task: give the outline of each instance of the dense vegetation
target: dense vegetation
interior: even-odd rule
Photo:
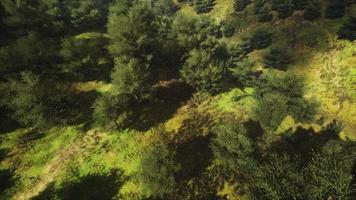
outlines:
[[[356,96],[355,92],[356,72],[356,6],[354,0],[98,0],[0,0],[0,199],[190,199],[194,200],[237,199],[275,200],[294,199],[352,200],[356,195]]]

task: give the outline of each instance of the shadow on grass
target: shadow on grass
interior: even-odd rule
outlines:
[[[18,128],[20,128],[20,124],[18,123],[14,120],[7,116],[6,113],[10,113],[11,112],[3,108],[0,108],[0,135],[3,134],[5,134],[14,131]]]
[[[146,102],[136,108],[135,111],[138,117],[132,127],[132,128],[136,129],[140,131],[147,131],[152,127],[169,119],[175,114],[178,108],[180,108],[183,102],[188,100],[191,96],[193,91],[189,86],[184,83],[180,82],[176,82],[171,84],[167,87],[157,87],[155,93],[154,98],[155,99],[149,102]]]
[[[181,169],[177,177],[181,180],[188,180],[196,176],[198,176],[208,167],[212,160],[213,156],[210,146],[211,137],[207,136],[199,136],[190,141],[179,145],[177,150],[176,159],[181,165]]]
[[[110,200],[117,195],[118,191],[122,184],[119,177],[114,173],[108,176],[96,175],[92,175],[81,178],[79,181],[71,183],[65,184],[62,188],[56,189],[53,183],[48,186],[44,191],[37,196],[30,200],[49,200],[53,199],[70,200]]]
[[[338,122],[334,121],[326,126],[319,132],[315,132],[312,128],[306,129],[302,127],[298,127],[296,131],[291,135],[287,135],[273,145],[272,149],[277,152],[283,152],[292,155],[300,154],[304,161],[306,162],[310,160],[312,156],[315,151],[319,151],[325,144],[332,140],[338,140],[340,136],[338,136],[341,131],[340,126]]]

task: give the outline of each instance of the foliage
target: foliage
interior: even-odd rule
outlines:
[[[254,2],[253,0],[254,8],[254,14],[257,15],[258,21],[261,22],[266,22],[272,20],[273,16],[271,13],[271,9],[269,4],[267,4],[267,1],[263,0],[255,0]]]
[[[279,19],[280,18],[286,18],[292,15],[294,10],[293,0],[272,0],[271,2],[272,6],[272,10],[273,10],[277,11]]]
[[[213,8],[215,4],[215,0],[195,0],[194,5],[194,9],[195,9],[197,13],[209,13],[212,9],[213,11]]]
[[[257,29],[253,32],[252,32],[251,36],[248,37],[248,39],[252,48],[255,49],[262,49],[268,47],[272,42],[273,33],[271,32],[269,28],[263,26]]]
[[[204,51],[192,50],[190,54],[185,63],[181,71],[181,75],[184,80],[189,84],[196,89],[200,91],[215,92],[219,90],[220,86],[223,76],[224,70],[224,66],[218,61],[214,61],[211,55]]]
[[[346,39],[352,41],[356,40],[356,16],[350,16],[340,29],[338,32],[338,38],[342,39]]]
[[[327,6],[325,10],[325,17],[328,18],[333,19],[343,17],[345,13],[345,8],[347,1],[345,0],[328,0],[327,2]]]
[[[258,100],[256,105],[255,116],[257,119],[261,124],[264,129],[269,130],[276,130],[285,117],[288,115],[288,105],[287,107],[288,100],[287,98],[279,94],[267,93],[268,94],[264,94],[262,98]]]
[[[19,80],[12,79],[6,84],[4,89],[6,93],[4,104],[13,111],[11,115],[16,120],[17,120],[24,125],[30,126],[41,127],[49,126],[53,122],[55,121],[59,114],[63,112],[65,108],[60,104],[63,97],[63,93],[55,86],[49,81],[44,79],[37,75],[29,71],[25,71],[20,74]],[[51,86],[52,90],[46,90],[46,88]]]
[[[234,8],[236,12],[240,12],[245,10],[245,8],[252,2],[249,0],[234,0]]]
[[[174,152],[168,148],[165,144],[159,143],[152,146],[143,154],[142,159],[140,163],[140,169],[143,169],[134,177],[143,183],[143,193],[149,196],[156,196],[161,197],[166,194],[172,194],[176,186],[174,174],[178,171],[180,167],[174,161]]]
[[[272,46],[264,53],[263,58],[263,62],[266,67],[279,69],[282,70],[286,70],[290,64],[292,64],[294,61],[293,56],[289,48],[286,47],[288,46],[282,45],[277,44]]]
[[[104,94],[96,100],[93,106],[94,108],[93,116],[95,121],[98,125],[112,129],[123,128],[127,127],[131,123],[132,110],[133,98],[130,94],[124,93],[120,93],[119,95],[115,96],[106,93]]]
[[[321,12],[322,6],[320,1],[318,0],[313,0],[309,2],[306,7],[303,15],[306,20],[314,20],[320,17],[321,16]]]
[[[230,169],[234,171],[239,170],[243,170],[252,162],[250,157],[254,150],[253,144],[251,140],[248,136],[247,131],[243,125],[239,124],[223,124],[214,128],[213,131],[216,136],[212,142],[212,149],[215,157],[225,168]]]

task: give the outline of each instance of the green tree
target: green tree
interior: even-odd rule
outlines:
[[[303,15],[306,20],[313,20],[319,18],[321,15],[322,6],[320,1],[318,0],[311,0],[307,5],[304,12],[304,15]]]
[[[291,0],[272,0],[271,2],[272,6],[272,10],[273,10],[277,11],[278,15],[278,17],[283,19],[288,17],[292,15],[294,10],[293,1]]]
[[[261,27],[257,29],[247,38],[249,40],[250,44],[253,49],[262,49],[268,47],[272,42],[273,33],[266,27]]]
[[[288,48],[284,45],[277,44],[272,46],[264,53],[263,58],[263,62],[266,67],[279,69],[282,70],[286,70],[288,66],[294,62],[293,56],[289,48]]]
[[[346,22],[343,25],[338,32],[338,38],[341,39],[346,39],[352,41],[356,40],[356,15],[354,16],[350,16]]]
[[[208,13],[212,10],[213,10],[215,4],[215,0],[195,0],[194,4],[194,8],[197,13]]]
[[[253,161],[251,156],[255,149],[254,148],[253,143],[249,137],[246,129],[243,125],[237,124],[227,123],[229,124],[223,124],[218,126],[213,129],[213,133],[217,136],[212,140],[212,149],[214,156],[223,166],[223,167],[234,171],[239,170],[244,171]]]
[[[130,94],[126,94],[112,95],[108,93],[105,93],[98,98],[95,102],[93,106],[94,109],[93,114],[93,118],[96,124],[103,127],[110,129],[115,129],[126,128],[131,122],[133,114],[132,111],[133,102],[133,98]]]
[[[234,8],[236,12],[240,12],[245,10],[245,8],[252,2],[249,0],[234,0]]]
[[[305,177],[306,183],[306,195],[307,199],[331,199],[352,199],[352,193],[356,188],[355,182],[352,182],[354,178],[352,172],[355,162],[356,155],[355,154],[356,147],[354,143],[346,144],[342,144],[345,142],[335,141],[331,141],[324,146],[321,152],[315,152],[311,161],[308,165],[304,170]]]
[[[162,197],[167,194],[172,194],[176,187],[175,173],[179,171],[180,167],[174,160],[175,152],[168,148],[167,145],[162,142],[152,146],[142,155],[142,159],[140,163],[140,171],[133,177],[143,184],[143,192],[145,196]]]
[[[142,61],[138,59],[132,58],[127,60],[121,57],[116,59],[116,64],[113,71],[111,75],[114,94],[121,94],[126,93],[130,94],[135,97],[135,99],[139,102],[146,97],[149,93],[149,78],[150,76],[149,65],[147,61]]]
[[[64,107],[61,104],[62,96],[64,91],[60,91],[58,87],[49,81],[44,79],[37,75],[29,71],[21,72],[19,79],[10,79],[2,90],[6,92],[4,98],[4,103],[6,107],[13,111],[11,114],[12,117],[23,125],[37,127],[47,127],[58,119],[58,116],[64,111]],[[46,89],[51,87],[51,90]]]
[[[256,104],[255,115],[256,119],[260,122],[262,127],[266,130],[270,130],[273,131],[277,129],[283,120],[288,114],[288,99],[284,96],[280,94],[276,93],[267,93],[262,96],[262,97],[258,99]]]
[[[345,13],[345,8],[347,4],[347,0],[328,0],[327,3],[327,5],[325,11],[325,17],[328,18],[333,19],[343,17]]]
[[[250,191],[252,199],[261,200],[291,199],[303,199],[303,178],[302,174],[298,171],[298,160],[293,160],[289,155],[285,154],[280,155],[273,153],[265,158],[265,161],[257,165],[253,171],[251,171],[251,175],[248,183],[248,187]]]
[[[224,66],[218,60],[214,60],[210,54],[204,51],[192,50],[189,55],[181,71],[181,75],[184,80],[194,88],[200,91],[217,92],[220,88],[221,82],[223,78]]]

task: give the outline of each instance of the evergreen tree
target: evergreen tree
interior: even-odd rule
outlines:
[[[266,67],[279,69],[282,70],[286,70],[289,65],[293,63],[293,56],[289,49],[283,45],[276,44],[278,45],[276,45],[271,46],[268,50],[263,56],[263,62]]]
[[[271,2],[272,6],[272,10],[274,10],[278,12],[278,17],[283,19],[288,17],[292,15],[294,10],[293,4],[292,0],[272,0]]]
[[[283,120],[288,114],[288,99],[284,96],[280,94],[276,93],[266,93],[260,98],[258,100],[256,104],[255,116],[261,124],[261,125],[265,130],[269,130],[273,131],[277,129]]]
[[[313,20],[319,18],[321,16],[321,12],[322,6],[320,1],[318,0],[311,0],[306,7],[303,15],[306,20]]]
[[[325,17],[331,19],[339,18],[344,16],[345,12],[345,9],[347,2],[346,0],[328,0],[328,2],[325,11]]]
[[[208,53],[204,51],[192,50],[189,55],[181,71],[181,75],[183,79],[190,85],[194,88],[200,91],[216,92],[220,89],[220,85],[223,77],[224,69],[222,63],[219,63],[219,61],[213,60],[212,56]]]
[[[229,169],[234,171],[239,170],[243,171],[254,161],[251,159],[251,155],[254,151],[253,143],[247,134],[246,128],[242,125],[232,124],[223,124],[218,126],[213,129],[213,131],[216,136],[212,142],[212,148],[215,159],[216,159],[221,163],[224,168]]]
[[[215,0],[195,0],[194,4],[194,8],[197,13],[208,13],[213,10],[215,4]]]
[[[245,8],[252,2],[249,0],[234,0],[234,8],[236,12],[240,12],[245,10]]]
[[[351,16],[343,25],[338,32],[338,38],[341,39],[346,39],[352,41],[356,40],[356,16]]]
[[[250,44],[253,49],[262,49],[268,47],[272,42],[273,33],[266,27],[263,27],[256,29],[249,37]]]

